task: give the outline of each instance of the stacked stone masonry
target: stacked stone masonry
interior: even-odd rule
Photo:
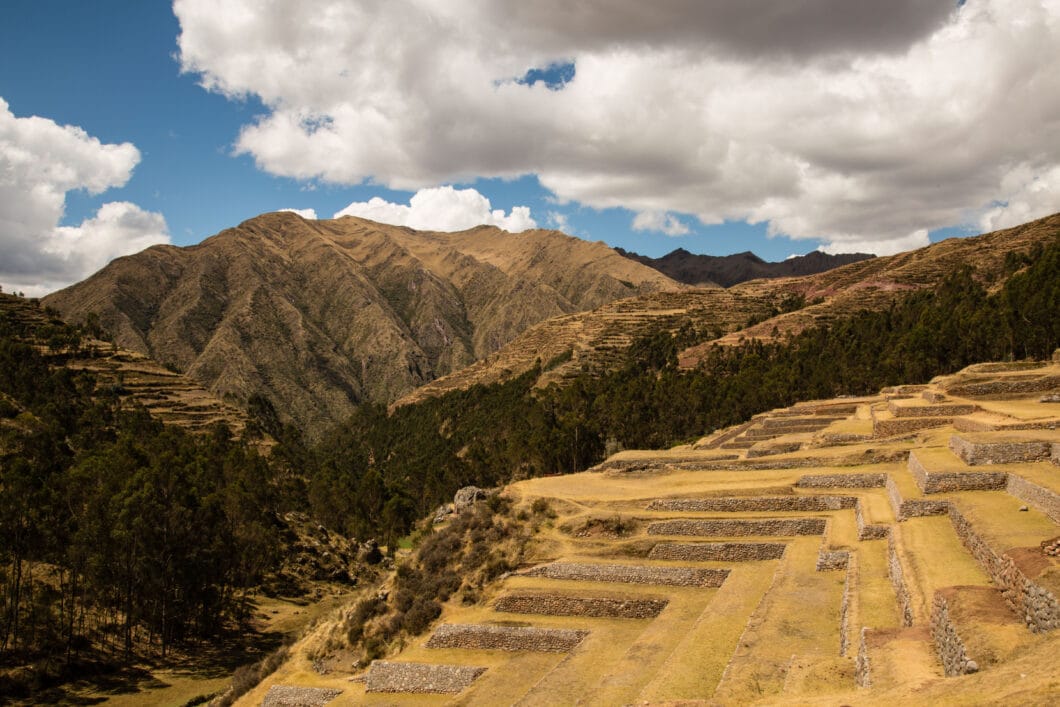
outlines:
[[[729,574],[729,570],[723,569],[642,566],[632,565],[556,562],[530,569],[521,573],[527,576],[565,580],[684,586],[720,587]]]
[[[886,475],[881,473],[870,473],[866,474],[840,474],[818,475],[803,475],[797,482],[795,486],[805,488],[877,488],[884,487],[886,480]]]
[[[863,505],[859,500],[854,506],[856,523],[858,530],[858,539],[863,541],[867,540],[880,539],[888,537],[890,533],[890,527],[886,525],[868,524],[865,520]]]
[[[930,494],[949,492],[975,490],[997,490],[1004,489],[1009,476],[1003,472],[928,472],[921,460],[917,456],[916,450],[909,453],[908,464],[908,470],[923,493]]]
[[[944,426],[953,423],[953,417],[898,417],[890,419],[873,419],[873,436],[878,437],[888,437],[906,434],[926,429]]]
[[[536,628],[465,624],[444,624],[437,628],[426,645],[430,648],[448,648],[490,650],[548,652],[570,652],[590,633],[585,630]]]
[[[1039,509],[1056,523],[1060,523],[1060,494],[1025,479],[1015,474],[1009,474],[1006,489],[1008,493],[1026,503]]]
[[[372,663],[366,677],[366,691],[372,693],[416,693],[457,694],[468,688],[487,669],[484,667],[378,661]]]
[[[846,657],[849,649],[849,637],[850,607],[858,582],[858,570],[856,558],[848,560],[847,564],[840,610],[840,640],[839,653],[840,657]]]
[[[860,632],[859,649],[855,661],[855,682],[858,687],[863,688],[867,688],[871,687],[871,666],[866,637],[869,630],[868,627],[863,627]]]
[[[746,454],[747,458],[758,458],[788,453],[798,451],[803,444],[799,442],[792,442],[790,443],[775,444],[760,447],[756,445],[749,449]]]
[[[1011,378],[1006,379],[958,383],[947,388],[948,393],[955,396],[970,398],[1012,395],[1022,395],[1055,391],[1060,385],[1060,376],[1030,376],[1026,378]]]
[[[654,545],[648,556],[650,560],[713,561],[743,562],[778,559],[782,557],[786,548],[785,543],[722,543],[661,543]]]
[[[973,414],[977,410],[977,406],[969,404],[954,404],[902,405],[893,401],[888,404],[888,410],[897,418],[907,418],[911,417],[922,418],[949,418]]]
[[[558,594],[524,594],[512,593],[499,598],[494,605],[494,610],[499,612],[553,616],[576,616],[602,618],[648,619],[657,617],[668,604],[668,600],[663,598],[588,597]]]
[[[889,501],[896,518],[900,522],[913,517],[922,517],[948,514],[950,502],[945,500],[903,499],[897,485],[892,479],[888,478],[886,487]]]
[[[847,551],[833,551],[825,550],[822,545],[822,549],[819,551],[815,569],[819,572],[824,571],[842,570],[848,568],[851,554]]]
[[[1033,631],[1037,633],[1049,631],[1060,627],[1060,604],[1052,593],[1026,577],[1011,557],[1003,553],[998,556],[974,530],[970,522],[956,507],[951,505],[949,515],[958,536],[969,551],[985,570],[995,586],[1000,590],[1007,605]]]
[[[342,690],[299,686],[275,685],[269,689],[261,703],[262,707],[323,707],[341,694]]]
[[[676,511],[681,512],[742,512],[765,511],[794,511],[811,512],[837,510],[854,508],[857,500],[854,496],[764,496],[762,497],[735,497],[692,499],[660,499],[653,501],[647,506],[648,510]]]
[[[901,624],[907,627],[912,626],[914,617],[913,613],[911,596],[905,581],[904,574],[898,554],[894,538],[892,534],[888,539],[888,574],[895,592],[896,600],[901,616]]]
[[[647,531],[649,535],[681,535],[711,537],[817,535],[825,533],[826,521],[822,518],[786,518],[779,519],[692,520],[686,519],[663,521],[650,524]]]
[[[973,466],[982,465],[1039,461],[1048,458],[1050,454],[1050,442],[1038,440],[980,441],[959,435],[952,435],[949,444],[951,450],[966,463]]]
[[[958,634],[956,627],[950,617],[947,600],[942,593],[936,592],[934,599],[931,620],[931,634],[936,648],[936,652],[943,667],[945,675],[949,677],[975,672],[979,668],[968,656],[964,643]]]

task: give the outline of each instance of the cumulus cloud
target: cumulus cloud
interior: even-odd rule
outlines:
[[[317,215],[314,208],[297,209],[295,208],[283,208],[278,211],[295,213],[305,219],[310,220],[317,220]]]
[[[491,209],[490,201],[475,189],[455,189],[449,185],[441,187],[421,189],[412,196],[408,205],[389,202],[379,197],[375,197],[366,202],[355,202],[336,213],[334,217],[356,216],[383,223],[410,227],[414,229],[451,232],[465,230],[481,225],[492,225],[511,232],[518,232],[538,227],[527,206],[514,206],[508,215],[502,210]]]
[[[84,278],[113,258],[168,240],[166,225],[161,214],[147,212],[128,202],[103,203],[96,215],[73,227],[60,227],[67,191],[82,189],[93,195],[126,184],[141,155],[132,143],[104,144],[76,126],[61,126],[44,117],[16,117],[0,97],[0,283],[8,290],[17,290],[36,296]]]
[[[1056,0],[896,0],[823,0],[705,3],[694,0],[483,3],[470,0],[302,1],[176,0],[181,64],[209,89],[231,97],[257,95],[269,111],[242,129],[235,145],[269,173],[350,185],[369,181],[409,190],[474,179],[534,174],[557,198],[598,208],[623,207],[639,213],[688,214],[708,225],[734,219],[768,224],[768,232],[878,252],[924,241],[922,231],[962,223],[1005,222],[994,210],[1032,217],[1060,209],[1060,186],[1052,176],[1060,160],[1060,5]],[[574,64],[574,76],[558,90],[519,80],[529,69]]]
[[[674,215],[656,211],[646,211],[636,214],[631,225],[634,230],[657,232],[663,233],[668,236],[675,237],[689,234],[689,227]]]

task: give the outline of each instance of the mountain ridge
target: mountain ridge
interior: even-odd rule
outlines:
[[[313,222],[289,212],[276,212],[255,217],[189,247],[162,245],[114,261],[93,276],[43,299],[70,321],[82,322],[93,313],[118,344],[182,371],[218,395],[245,403],[254,393],[266,396],[286,420],[318,430],[346,417],[361,402],[389,402],[437,376],[455,371],[500,348],[528,327],[544,319],[590,309],[621,297],[686,287],[651,269],[623,258],[603,244],[582,241],[554,231],[534,230],[515,235],[488,226],[455,233],[422,232],[351,217]]]
[[[877,257],[867,253],[829,254],[817,250],[778,262],[768,262],[750,251],[723,256],[716,256],[692,253],[683,248],[678,248],[659,258],[653,258],[616,248],[621,255],[654,268],[674,279],[689,285],[730,287],[745,281],[762,278],[773,278],[811,275],[852,263]]]

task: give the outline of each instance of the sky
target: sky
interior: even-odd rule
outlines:
[[[190,245],[263,212],[290,208],[312,219],[348,214],[430,230],[460,230],[485,222],[512,231],[548,227],[654,257],[677,248],[718,255],[751,250],[770,261],[809,251],[895,253],[949,237],[1009,227],[1060,210],[1060,0],[804,0],[778,3],[773,0],[546,0],[484,3],[477,0],[94,0],[3,0],[0,4],[0,287],[36,297],[85,278],[114,258],[159,243]]]

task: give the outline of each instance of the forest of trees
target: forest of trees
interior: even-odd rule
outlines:
[[[585,470],[616,448],[664,448],[801,399],[872,393],[889,384],[923,381],[979,361],[1048,357],[1060,342],[1060,240],[1027,256],[1010,255],[1007,267],[1012,276],[992,294],[970,268],[953,273],[936,288],[913,294],[880,312],[863,311],[776,343],[746,342],[734,348],[714,348],[695,371],[678,370],[677,351],[696,340],[690,331],[656,333],[633,344],[620,368],[602,376],[585,374],[563,386],[535,390],[538,369],[502,384],[474,387],[394,410],[368,404],[311,448],[297,429],[283,425],[267,399],[252,399],[250,435],[270,434],[278,442],[266,459],[222,428],[196,436],[123,406],[116,391],[98,383],[92,375],[58,366],[25,341],[28,333],[10,316],[0,320],[0,667],[34,660],[67,665],[86,653],[120,662],[138,651],[162,652],[187,639],[211,636],[242,621],[246,596],[282,558],[280,514],[300,510],[328,528],[359,539],[375,537],[389,546],[463,485],[493,486],[522,477]],[[32,335],[56,348],[79,346],[80,331],[52,323]]]
[[[53,366],[26,339],[27,332],[10,318],[0,318],[0,625],[0,665],[33,661],[42,675],[62,674],[63,668],[84,661],[129,661],[137,653],[165,654],[170,645],[189,638],[215,635],[225,623],[242,619],[244,592],[256,584],[279,556],[278,532],[272,511],[277,505],[267,463],[221,427],[206,435],[194,435],[156,421],[140,410],[123,410],[113,391],[97,385],[91,374]],[[76,348],[80,335],[72,328],[49,325],[49,331],[30,332],[38,339]]]

